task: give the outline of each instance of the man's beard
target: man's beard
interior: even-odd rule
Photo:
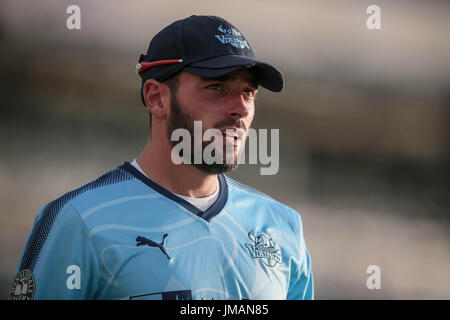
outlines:
[[[185,129],[190,133],[192,139],[191,150],[191,156],[190,163],[195,167],[201,171],[208,174],[219,174],[235,170],[239,166],[238,161],[233,150],[233,163],[226,163],[230,161],[223,160],[222,163],[215,163],[209,164],[205,163],[203,157],[202,158],[200,163],[195,163],[194,158],[194,120],[188,115],[181,110],[181,107],[175,95],[171,93],[171,113],[167,132],[169,141],[170,141],[173,148],[179,141],[172,141],[171,136],[173,131],[180,128]],[[230,119],[227,123],[223,125],[240,127],[238,126],[239,121]],[[212,142],[202,140],[202,149],[201,151],[202,155],[205,147]],[[243,137],[243,143],[245,140]]]

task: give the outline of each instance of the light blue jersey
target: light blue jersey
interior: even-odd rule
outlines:
[[[310,256],[304,241],[301,218],[297,212],[265,195],[224,175],[219,175],[220,190],[219,197],[209,209],[202,211],[147,178],[126,161],[124,164],[86,185],[68,193],[43,207],[37,216],[25,246],[10,293],[10,299],[231,299],[313,299],[313,281]]]

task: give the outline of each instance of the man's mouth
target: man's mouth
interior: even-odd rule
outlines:
[[[229,127],[231,128],[225,128],[221,130],[220,130],[222,134],[224,143],[227,144],[233,144],[237,147],[241,142],[245,136],[245,130],[234,127]]]

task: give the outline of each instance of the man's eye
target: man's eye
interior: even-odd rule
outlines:
[[[256,93],[256,90],[251,88],[248,88],[244,90],[244,94],[250,97],[255,97]]]
[[[209,89],[218,90],[222,90],[223,88],[222,84],[220,83],[214,83],[216,84],[211,84],[206,87]]]

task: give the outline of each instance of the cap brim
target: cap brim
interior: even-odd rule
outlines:
[[[251,68],[257,78],[258,83],[263,87],[274,92],[281,92],[284,86],[284,82],[282,74],[277,69],[270,65],[250,57],[247,57],[239,55],[225,55],[190,64],[184,67],[182,70],[202,77],[213,78],[222,76],[242,68]]]

